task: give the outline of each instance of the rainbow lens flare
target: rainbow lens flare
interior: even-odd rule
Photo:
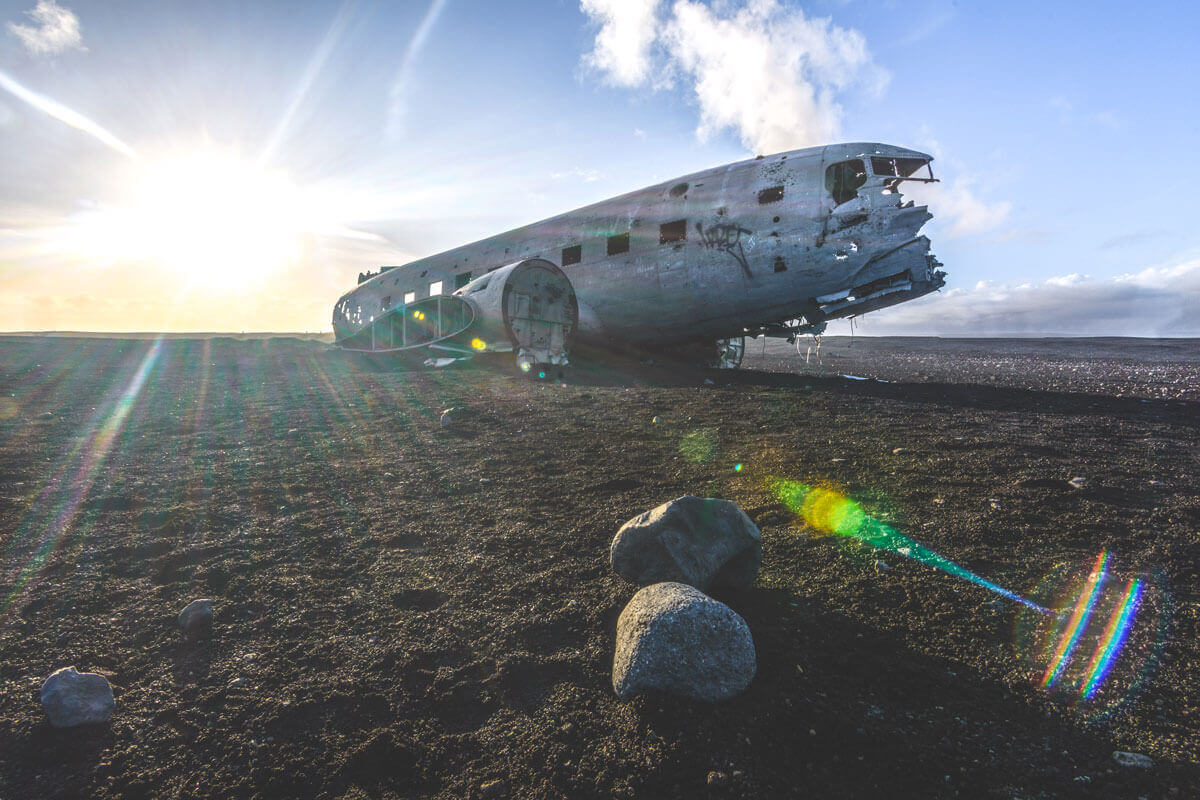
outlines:
[[[1031,597],[1061,611],[1052,617],[1019,615],[1017,621],[1017,644],[1030,668],[1036,671],[1041,688],[1073,695],[1081,702],[1089,704],[1088,714],[1107,715],[1132,698],[1156,663],[1165,639],[1169,604],[1163,582],[1144,575],[1118,579],[1113,575],[1111,553],[1103,550],[1087,569],[1061,564],[1030,592]]]
[[[1139,608],[1143,586],[1140,580],[1134,579],[1129,582],[1122,602],[1114,608],[1110,621],[1102,635],[1088,669],[1083,691],[1083,699],[1092,699],[1110,671],[1116,656],[1121,650]]]
[[[1168,603],[1163,585],[1142,577],[1110,581],[1111,555],[1104,549],[1084,572],[1077,566],[1061,565],[1024,597],[1001,587],[929,549],[866,513],[859,503],[830,488],[775,478],[770,484],[772,493],[805,523],[822,533],[851,538],[936,568],[1020,603],[1017,624],[1018,646],[1043,689],[1073,693],[1080,702],[1089,702],[1088,716],[1107,715],[1131,698],[1156,662],[1165,638]]]
[[[1105,570],[1108,557],[1107,551],[1101,551],[1096,563],[1085,582],[1084,588],[1079,594],[1069,621],[1061,637],[1041,682],[1042,688],[1050,688],[1055,684],[1073,655],[1082,633],[1087,627],[1101,589],[1107,577]]]

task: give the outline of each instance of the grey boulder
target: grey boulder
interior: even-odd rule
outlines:
[[[46,679],[41,688],[41,704],[52,726],[61,728],[108,721],[116,707],[110,684],[104,676],[94,673],[79,673],[73,665],[56,671]]]
[[[213,613],[210,599],[197,599],[188,604],[180,613],[178,617],[178,623],[185,632],[196,632],[201,631],[211,626],[213,618]]]
[[[744,620],[729,607],[684,584],[667,582],[645,587],[635,594],[618,619],[612,678],[615,692],[622,701],[650,690],[662,691],[688,698],[710,702],[725,700],[743,691],[753,679],[756,669],[756,654],[750,630]]]
[[[659,506],[627,521],[619,530],[611,545],[610,557],[613,570],[623,578],[640,586],[667,581],[684,583],[703,590],[713,587],[745,588],[752,584],[758,572],[762,555],[761,535],[757,527],[735,503],[727,500],[684,496]]]

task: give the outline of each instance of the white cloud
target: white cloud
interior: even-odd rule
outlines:
[[[856,84],[880,91],[888,76],[874,65],[862,34],[836,26],[827,18],[808,18],[800,9],[785,9],[775,0],[750,0],[744,5],[721,4],[714,8],[693,0],[677,0],[663,15],[656,0],[622,3],[615,0],[581,0],[582,11],[601,25],[593,49],[584,62],[601,72],[609,82],[626,87],[663,86],[673,76],[687,78],[701,114],[697,133],[702,139],[720,130],[733,129],[751,151],[769,153],[827,142],[838,137],[842,112],[836,95]]]
[[[1012,209],[1012,204],[1007,201],[990,201],[981,196],[975,185],[975,178],[959,160],[950,158],[948,162],[951,169],[957,173],[952,180],[933,183],[907,182],[903,187],[904,196],[921,205],[928,205],[935,218],[934,223],[939,238],[958,238],[977,235],[994,230],[1006,222]],[[921,137],[925,142],[924,149],[934,155],[940,164],[944,157],[942,145],[925,130]]]
[[[943,235],[952,238],[974,235],[995,229],[1005,222],[1011,210],[1011,203],[1006,201],[987,202],[978,195],[973,186],[973,178],[959,175],[950,184],[934,184],[931,189],[933,208],[947,226]]]
[[[82,43],[81,29],[78,18],[72,11],[60,6],[53,0],[39,0],[34,8],[25,12],[36,25],[23,25],[11,22],[6,25],[10,34],[16,36],[30,53],[37,56],[56,55],[71,49],[87,50]]]
[[[651,63],[650,51],[656,37],[659,0],[581,0],[581,10],[600,26],[592,52],[585,56],[585,63],[601,72],[609,82],[619,86],[636,87],[644,84],[650,76]]]
[[[873,334],[975,335],[980,336],[1033,335],[1200,336],[1200,258],[1164,268],[1148,268],[1138,272],[1102,279],[1076,273],[1049,278],[1040,282],[999,283],[985,280],[970,288],[956,288],[866,316],[866,328]]]

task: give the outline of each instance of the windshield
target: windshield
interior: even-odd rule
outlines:
[[[835,205],[841,205],[857,196],[857,190],[865,184],[867,178],[865,164],[861,159],[852,159],[830,165],[826,170],[825,181],[826,190],[831,193]]]
[[[928,181],[934,180],[928,160],[921,158],[905,158],[871,157],[872,172],[877,176],[894,177],[904,179]]]

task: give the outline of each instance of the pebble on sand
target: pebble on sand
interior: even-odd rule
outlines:
[[[507,793],[507,785],[503,780],[495,779],[484,782],[480,785],[479,792],[479,797],[483,800],[490,800],[505,797]]]
[[[115,700],[108,680],[102,675],[94,673],[79,673],[73,665],[58,670],[48,677],[42,685],[40,697],[42,707],[54,727],[73,727],[78,725],[108,722],[115,708]]]
[[[1113,760],[1119,765],[1124,767],[1153,768],[1156,764],[1151,758],[1143,754],[1124,751],[1113,751],[1112,756]]]
[[[181,629],[186,632],[199,632],[212,625],[213,613],[210,599],[203,598],[194,600],[185,607],[178,615],[178,622]]]
[[[444,410],[440,417],[440,423],[443,428],[450,428],[468,420],[472,415],[470,409],[465,407],[451,407]]]

